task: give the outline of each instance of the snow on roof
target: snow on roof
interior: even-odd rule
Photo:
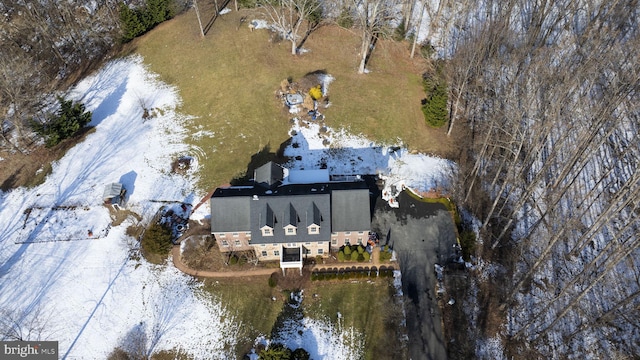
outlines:
[[[103,199],[106,200],[119,196],[122,188],[122,184],[120,183],[111,183],[107,185],[106,184],[103,194]]]
[[[284,179],[283,184],[303,184],[324,183],[328,183],[330,179],[329,172],[327,169],[320,169],[316,170],[289,170],[287,178]]]

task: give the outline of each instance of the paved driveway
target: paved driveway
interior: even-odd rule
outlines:
[[[450,214],[443,205],[420,202],[404,192],[398,197],[400,208],[392,209],[380,198],[375,205],[372,228],[381,235],[381,244],[389,244],[397,253],[402,274],[402,289],[404,293],[409,341],[408,347],[410,358],[414,360],[427,359],[441,360],[447,358],[442,326],[442,316],[436,302],[435,293],[436,279],[434,269],[436,263],[444,265],[454,251],[453,247],[456,242],[454,224]]]

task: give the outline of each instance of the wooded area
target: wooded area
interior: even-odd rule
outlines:
[[[451,65],[452,110],[450,127],[457,116],[465,120],[472,133],[470,152],[472,161],[462,162],[461,197],[482,221],[481,233],[484,240],[484,255],[503,264],[511,280],[491,279],[501,290],[496,295],[506,316],[504,334],[517,351],[550,358],[596,354],[638,355],[640,334],[636,319],[640,318],[640,276],[638,256],[640,170],[638,164],[640,152],[637,136],[640,127],[638,5],[636,1],[599,2],[593,1],[519,1],[489,2],[482,5],[488,10],[486,20],[474,24],[464,40],[458,43]]]
[[[446,85],[434,82],[433,93],[449,106],[447,135],[467,134],[459,157],[460,176],[454,196],[480,220],[480,241],[476,256],[498,265],[504,271],[488,275],[493,294],[503,326],[498,334],[480,328],[478,336],[502,338],[507,356],[543,358],[619,355],[640,357],[640,254],[638,236],[640,229],[640,151],[637,134],[640,129],[640,40],[638,33],[640,6],[637,0],[484,0],[396,1],[374,0],[276,0],[259,2],[258,7],[289,36],[292,54],[297,54],[303,40],[321,20],[351,27],[361,35],[360,56],[353,70],[364,74],[377,39],[391,36],[395,26],[412,47],[412,57],[417,43],[428,50],[425,54],[441,60]],[[53,90],[60,89],[97,63],[123,39],[117,0],[46,2],[19,1],[0,4],[0,12],[5,19],[0,30],[0,114],[3,118],[0,146],[17,151],[25,151],[34,140],[28,121],[47,113]],[[132,9],[144,2],[126,4]]]

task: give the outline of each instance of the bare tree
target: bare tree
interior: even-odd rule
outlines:
[[[42,340],[48,327],[48,317],[43,315],[39,307],[34,311],[23,311],[7,309],[0,309],[0,340],[7,341],[29,341]]]
[[[259,0],[258,4],[259,8],[263,11],[276,26],[277,28],[291,44],[291,54],[295,56],[298,52],[299,41],[302,37],[301,32],[304,23],[310,21],[320,10],[320,3],[316,0]]]
[[[360,59],[358,69],[359,74],[365,73],[368,62],[376,42],[382,34],[389,31],[389,27],[390,21],[396,18],[395,7],[397,4],[396,0],[353,0],[353,6],[355,10],[357,24],[361,31]]]

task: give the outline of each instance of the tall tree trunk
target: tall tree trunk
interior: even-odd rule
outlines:
[[[197,18],[198,23],[199,25],[200,33],[201,37],[205,37],[205,36],[201,20],[199,9],[197,4],[197,0],[193,0],[194,4],[193,4]]]
[[[372,38],[372,36],[368,34],[364,34],[362,39],[361,50],[361,57],[358,69],[358,74],[363,74],[367,71],[366,70],[367,59],[371,50]]]
[[[414,58],[415,51],[416,45],[417,44],[424,15],[425,10],[424,6],[420,6],[420,16],[418,24],[415,33],[414,31],[414,36],[412,46],[410,57],[410,58]]]

